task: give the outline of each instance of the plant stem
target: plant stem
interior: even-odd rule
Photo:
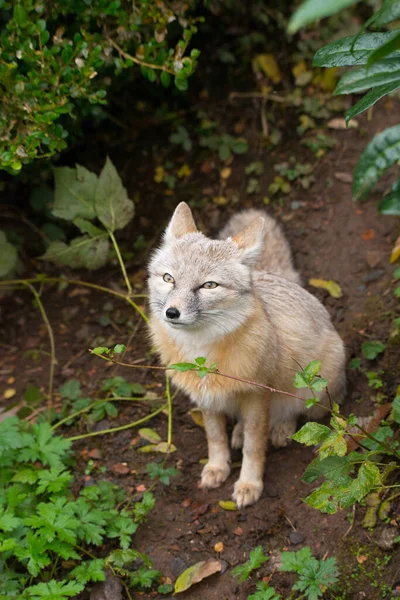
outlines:
[[[53,391],[54,377],[54,370],[56,362],[54,335],[52,328],[43,304],[39,295],[37,291],[33,285],[28,282],[23,283],[29,288],[34,296],[46,327],[48,332],[51,353],[50,364],[49,378],[48,395],[47,408],[48,406],[48,417],[50,417],[50,413],[52,406]]]
[[[166,374],[166,395],[168,403],[168,425],[167,442],[169,446],[172,444],[172,402],[170,388],[170,380],[167,373]]]
[[[175,76],[176,74],[174,71],[163,65],[158,65],[146,62],[131,55],[126,52],[113,40],[109,37],[106,38],[112,46],[118,51],[120,55],[124,57],[124,58],[142,66],[150,68],[167,72]]]
[[[164,405],[145,417],[134,422],[129,424],[117,427],[99,431],[92,432],[87,434],[84,434],[67,438],[71,441],[74,441],[91,437],[110,433],[114,433],[128,429],[134,427],[143,423],[149,420],[167,408],[168,404],[164,404]]]
[[[116,239],[112,231],[111,230],[107,230],[108,234],[110,237],[114,246],[122,272],[124,277],[129,296],[133,295],[132,294],[132,288],[129,279],[127,275],[126,268]]]

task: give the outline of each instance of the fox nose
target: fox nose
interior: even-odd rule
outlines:
[[[171,307],[166,310],[166,316],[170,319],[176,319],[180,317],[180,312],[177,308],[173,307]]]

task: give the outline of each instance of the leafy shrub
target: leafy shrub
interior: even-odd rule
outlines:
[[[400,17],[400,3],[395,0],[384,0],[381,7],[365,23],[357,35],[337,40],[319,49],[314,56],[313,65],[317,67],[337,67],[350,66],[355,68],[343,75],[336,86],[335,95],[367,92],[359,101],[346,112],[347,125],[352,118],[373,106],[377,101],[400,88],[400,29],[393,28],[389,31],[380,31],[387,26],[391,27]],[[396,125],[379,132],[366,147],[354,171],[353,184],[353,195],[355,199],[363,198],[368,194],[385,171],[400,160],[400,125]],[[335,0],[331,2],[323,3],[318,0],[305,0],[294,14],[289,24],[289,31],[293,32],[315,20],[335,13],[348,6],[355,4],[357,0]],[[398,180],[379,205],[380,213],[400,215],[400,180]],[[365,33],[369,27],[379,31],[371,33]]]
[[[91,2],[76,0],[57,0],[49,3],[44,0],[6,0],[1,3],[3,24],[0,34],[0,84],[2,95],[0,114],[0,167],[17,174],[24,165],[37,158],[48,158],[66,148],[70,120],[66,116],[75,118],[85,105],[105,104],[110,74],[119,74],[135,65],[140,67],[141,74],[151,82],[160,81],[166,88],[173,82],[179,90],[187,90],[188,78],[194,71],[199,53],[195,48],[187,55],[188,46],[196,30],[195,19],[188,14],[193,2],[149,2],[131,3],[118,0],[95,0]]]
[[[69,467],[71,441],[54,435],[47,422],[30,426],[14,417],[8,417],[0,426],[0,598],[28,599],[55,598],[60,600],[77,594],[83,590],[87,583],[104,580],[106,568],[124,578],[133,586],[146,587],[161,575],[152,569],[150,560],[132,547],[132,536],[154,506],[155,500],[151,493],[146,492],[140,502],[132,503],[125,495],[124,491],[106,480],[82,489],[76,496],[72,494],[73,475]],[[115,543],[116,549],[105,556],[100,547],[107,543]],[[126,569],[136,561],[140,561],[143,566]]]

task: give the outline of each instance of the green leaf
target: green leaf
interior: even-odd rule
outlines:
[[[110,354],[111,350],[107,347],[97,347],[91,350],[92,355],[93,354],[98,355]]]
[[[116,345],[115,345],[112,351],[115,354],[119,354],[125,352],[126,348],[126,346],[122,344],[118,344]]]
[[[375,63],[369,67],[363,66],[344,74],[339,81],[333,95],[356,93],[372,87],[376,87],[388,84],[392,82],[400,82],[400,60],[397,58],[386,58]]]
[[[366,94],[352,107],[345,112],[346,123],[348,126],[349,121],[355,116],[366,110],[372,106],[383,97],[400,88],[400,81],[396,81],[382,86],[375,87]]]
[[[107,157],[105,165],[102,170],[98,179],[95,192],[95,210],[98,218],[109,231],[113,232],[126,226],[132,219],[134,215],[134,204],[128,197],[119,175],[111,160]]]
[[[18,259],[18,254],[16,249],[13,245],[8,242],[4,232],[0,230],[0,277],[4,277],[11,273],[17,265]]]
[[[99,228],[94,225],[89,221],[80,217],[78,217],[73,220],[74,225],[80,229],[81,233],[87,233],[90,237],[94,237],[104,235],[105,231]]]
[[[176,76],[174,80],[175,87],[180,91],[187,91],[188,87],[188,83],[187,78],[183,77]]]
[[[86,235],[73,239],[69,246],[61,241],[57,241],[51,242],[44,255],[40,257],[43,260],[48,260],[60,266],[68,266],[72,268],[79,268],[83,267],[89,270],[95,270],[105,265],[108,259],[109,247],[109,242],[106,232],[100,236],[93,238]]]
[[[302,477],[302,480],[308,483],[312,483],[322,475],[333,482],[342,483],[346,478],[351,467],[351,464],[346,456],[330,456],[322,460],[318,458],[311,463],[307,468]]]
[[[316,445],[327,438],[331,431],[328,427],[319,423],[313,422],[308,422],[295,434],[291,438],[300,443],[304,444],[308,446]]]
[[[75,579],[78,583],[86,585],[89,581],[96,582],[105,580],[105,573],[104,571],[105,559],[92,559],[94,560],[83,561],[69,573],[70,577]]]
[[[338,489],[337,485],[330,481],[325,481],[324,483],[307,497],[305,501],[308,505],[324,513],[333,514],[337,512],[339,503],[336,496]]]
[[[269,557],[265,555],[262,546],[258,546],[250,552],[248,561],[241,565],[236,566],[232,571],[232,575],[240,581],[246,581],[252,572],[257,569],[263,564],[269,560]]]
[[[187,363],[183,362],[185,363],[178,363],[170,365],[166,368],[170,369],[175,370],[182,372],[184,372],[192,370],[196,370],[198,369],[198,365],[193,363]]]
[[[369,360],[373,360],[381,353],[385,350],[385,344],[378,341],[369,341],[363,343],[361,348],[363,357]]]
[[[323,459],[329,456],[337,456],[342,457],[346,454],[347,450],[347,444],[344,438],[344,430],[338,432],[334,431],[329,434],[323,441],[319,449],[319,455],[321,459]]]
[[[282,596],[276,593],[274,588],[270,587],[268,583],[262,582],[257,582],[256,587],[256,592],[248,597],[247,600],[282,600]]]
[[[21,437],[22,443],[24,447],[20,450],[18,458],[19,462],[34,462],[39,461],[51,467],[58,467],[62,466],[62,461],[68,457],[68,450],[71,446],[71,442],[63,437],[55,436],[49,424],[47,423],[34,424],[32,428],[32,433],[22,433]]]
[[[81,397],[81,386],[79,381],[75,379],[72,379],[67,381],[64,385],[61,386],[60,390],[60,394],[63,399],[76,400]]]
[[[18,25],[19,27],[24,28],[29,22],[28,14],[25,9],[22,3],[14,4],[13,18]]]
[[[83,584],[71,581],[72,582],[58,581],[53,579],[45,583],[42,583],[26,588],[25,593],[30,600],[63,600],[66,598],[70,598],[80,593],[85,587]]]
[[[396,20],[400,19],[400,6],[398,0],[384,0],[383,4],[379,11],[377,16],[374,21],[374,27],[381,27],[386,24]]]
[[[313,67],[320,67],[351,66],[366,64],[373,51],[394,37],[392,32],[386,32],[384,33],[369,33],[362,35],[343,38],[326,45],[319,49],[314,56],[313,61]]]
[[[352,193],[355,199],[366,196],[384,172],[391,166],[400,160],[400,125],[396,125],[383,131],[375,136],[372,141],[368,144],[358,162],[354,172]]]
[[[23,443],[19,429],[19,422],[18,417],[10,416],[0,423],[0,456],[6,451],[13,449],[17,449],[22,447]]]
[[[389,215],[400,216],[400,178],[393,185],[391,191],[383,199],[380,203],[378,208],[380,213],[385,215]]]
[[[282,552],[282,565],[279,571],[286,572],[292,572],[297,573],[301,572],[305,565],[313,558],[310,548],[306,546],[297,552]]]
[[[382,477],[378,466],[371,462],[366,460],[360,467],[357,478],[355,479],[350,487],[352,494],[356,500],[360,501],[369,493],[373,490],[382,486]]]
[[[400,395],[399,395],[397,396],[396,396],[393,402],[393,408],[392,406],[393,413],[393,417],[394,421],[398,424],[400,424]]]
[[[378,48],[369,56],[368,61],[369,66],[386,57],[397,51],[400,47],[400,31],[394,37]]]
[[[75,169],[67,167],[59,167],[53,169],[55,181],[55,200],[52,212],[54,216],[71,221],[77,217],[81,217],[87,219],[92,219],[96,217],[94,205],[94,197],[97,180],[97,176],[80,165],[76,165]]]
[[[358,2],[360,0],[326,0],[322,3],[321,0],[305,0],[294,13],[291,18],[288,25],[288,31],[290,34],[294,34],[300,29],[317,20],[334,14]]]
[[[204,366],[206,363],[206,358],[204,357],[199,357],[195,359],[195,363],[200,366]]]

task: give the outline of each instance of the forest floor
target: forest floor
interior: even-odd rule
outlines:
[[[191,203],[201,229],[212,237],[234,211],[248,207],[264,208],[279,220],[291,244],[295,262],[306,288],[323,302],[346,345],[348,360],[361,356],[361,344],[368,339],[387,343],[394,318],[399,315],[398,303],[394,297],[393,268],[388,259],[399,232],[397,218],[378,215],[377,204],[389,182],[385,178],[365,202],[354,203],[351,194],[351,176],[361,151],[377,131],[397,123],[398,107],[390,103],[376,107],[373,123],[359,117],[359,129],[327,129],[324,123],[318,131],[333,137],[336,145],[318,160],[290,134],[291,121],[281,124],[287,135],[277,149],[265,149],[260,140],[258,103],[239,99],[220,108],[220,118],[228,131],[235,131],[248,140],[249,151],[224,164],[196,146],[187,154],[159,139],[157,147],[134,156],[128,147],[110,154],[117,165],[131,198],[137,201],[137,214],[130,233],[129,249],[141,231],[143,244],[126,264],[135,293],[145,293],[146,261],[175,205],[182,199]],[[351,600],[391,598],[389,590],[400,580],[400,553],[385,547],[385,530],[395,525],[380,521],[372,531],[363,527],[364,508],[325,516],[301,501],[313,488],[300,479],[314,452],[292,441],[287,448],[269,451],[264,479],[265,488],[259,503],[243,510],[223,511],[218,501],[229,500],[239,467],[235,468],[226,483],[216,490],[203,491],[198,486],[202,460],[207,456],[205,431],[192,420],[188,399],[178,393],[173,402],[173,442],[177,450],[167,458],[166,465],[178,467],[180,473],[168,487],[158,484],[154,489],[157,502],[148,519],[135,536],[135,546],[150,557],[155,567],[173,582],[185,568],[203,559],[221,558],[223,570],[180,595],[195,600],[245,599],[254,589],[254,578],[240,585],[232,576],[230,568],[246,560],[251,549],[260,544],[272,557],[258,572],[258,578],[269,577],[274,570],[274,559],[282,549],[297,550],[307,544],[317,557],[336,556],[341,569],[341,591],[334,598]],[[164,377],[156,372],[134,371],[103,363],[87,351],[96,345],[127,344],[124,361],[157,365],[143,320],[123,301],[81,286],[60,287],[54,284],[43,287],[42,299],[54,331],[56,347],[55,401],[59,402],[58,388],[70,379],[79,379],[84,396],[96,397],[102,380],[117,375],[144,385],[147,390],[163,397]],[[17,291],[0,299],[1,316],[0,407],[8,405],[2,394],[12,385],[18,399],[30,384],[45,390],[49,364],[47,332],[28,293]],[[127,488],[135,498],[151,486],[146,470],[146,463],[165,459],[137,451],[144,445],[134,428],[116,434],[87,438],[73,444],[77,452],[76,487],[106,477]],[[349,370],[345,412],[369,416],[380,402],[393,400],[398,383],[399,346],[387,344],[384,354],[364,368],[384,371],[380,393],[368,386],[367,378],[361,371]],[[310,162],[312,179],[307,190],[301,186],[300,176],[291,183],[291,190],[275,201],[270,186],[277,174],[274,165],[288,162],[293,166]],[[188,163],[190,174],[182,177],[170,192],[163,182],[154,182],[154,171],[171,153],[179,167]],[[120,403],[117,418],[107,417],[91,427],[97,430],[133,422],[149,412],[143,403]],[[72,277],[122,289],[123,283],[116,263],[107,269]],[[344,294],[338,299],[308,284],[310,278],[332,280],[339,284]],[[263,172],[259,174],[256,194],[248,194],[249,176],[244,173],[247,166],[262,161]],[[290,575],[274,573],[272,581],[277,591],[287,598],[292,582]],[[163,413],[147,424],[166,440],[167,418]],[[88,425],[84,420],[65,430],[70,435],[85,433]],[[56,273],[37,261],[31,268]],[[108,140],[102,140],[96,153],[100,155]],[[214,545],[221,542],[223,551],[217,554]],[[155,597],[155,592],[134,597]],[[233,460],[240,461],[240,451]]]

